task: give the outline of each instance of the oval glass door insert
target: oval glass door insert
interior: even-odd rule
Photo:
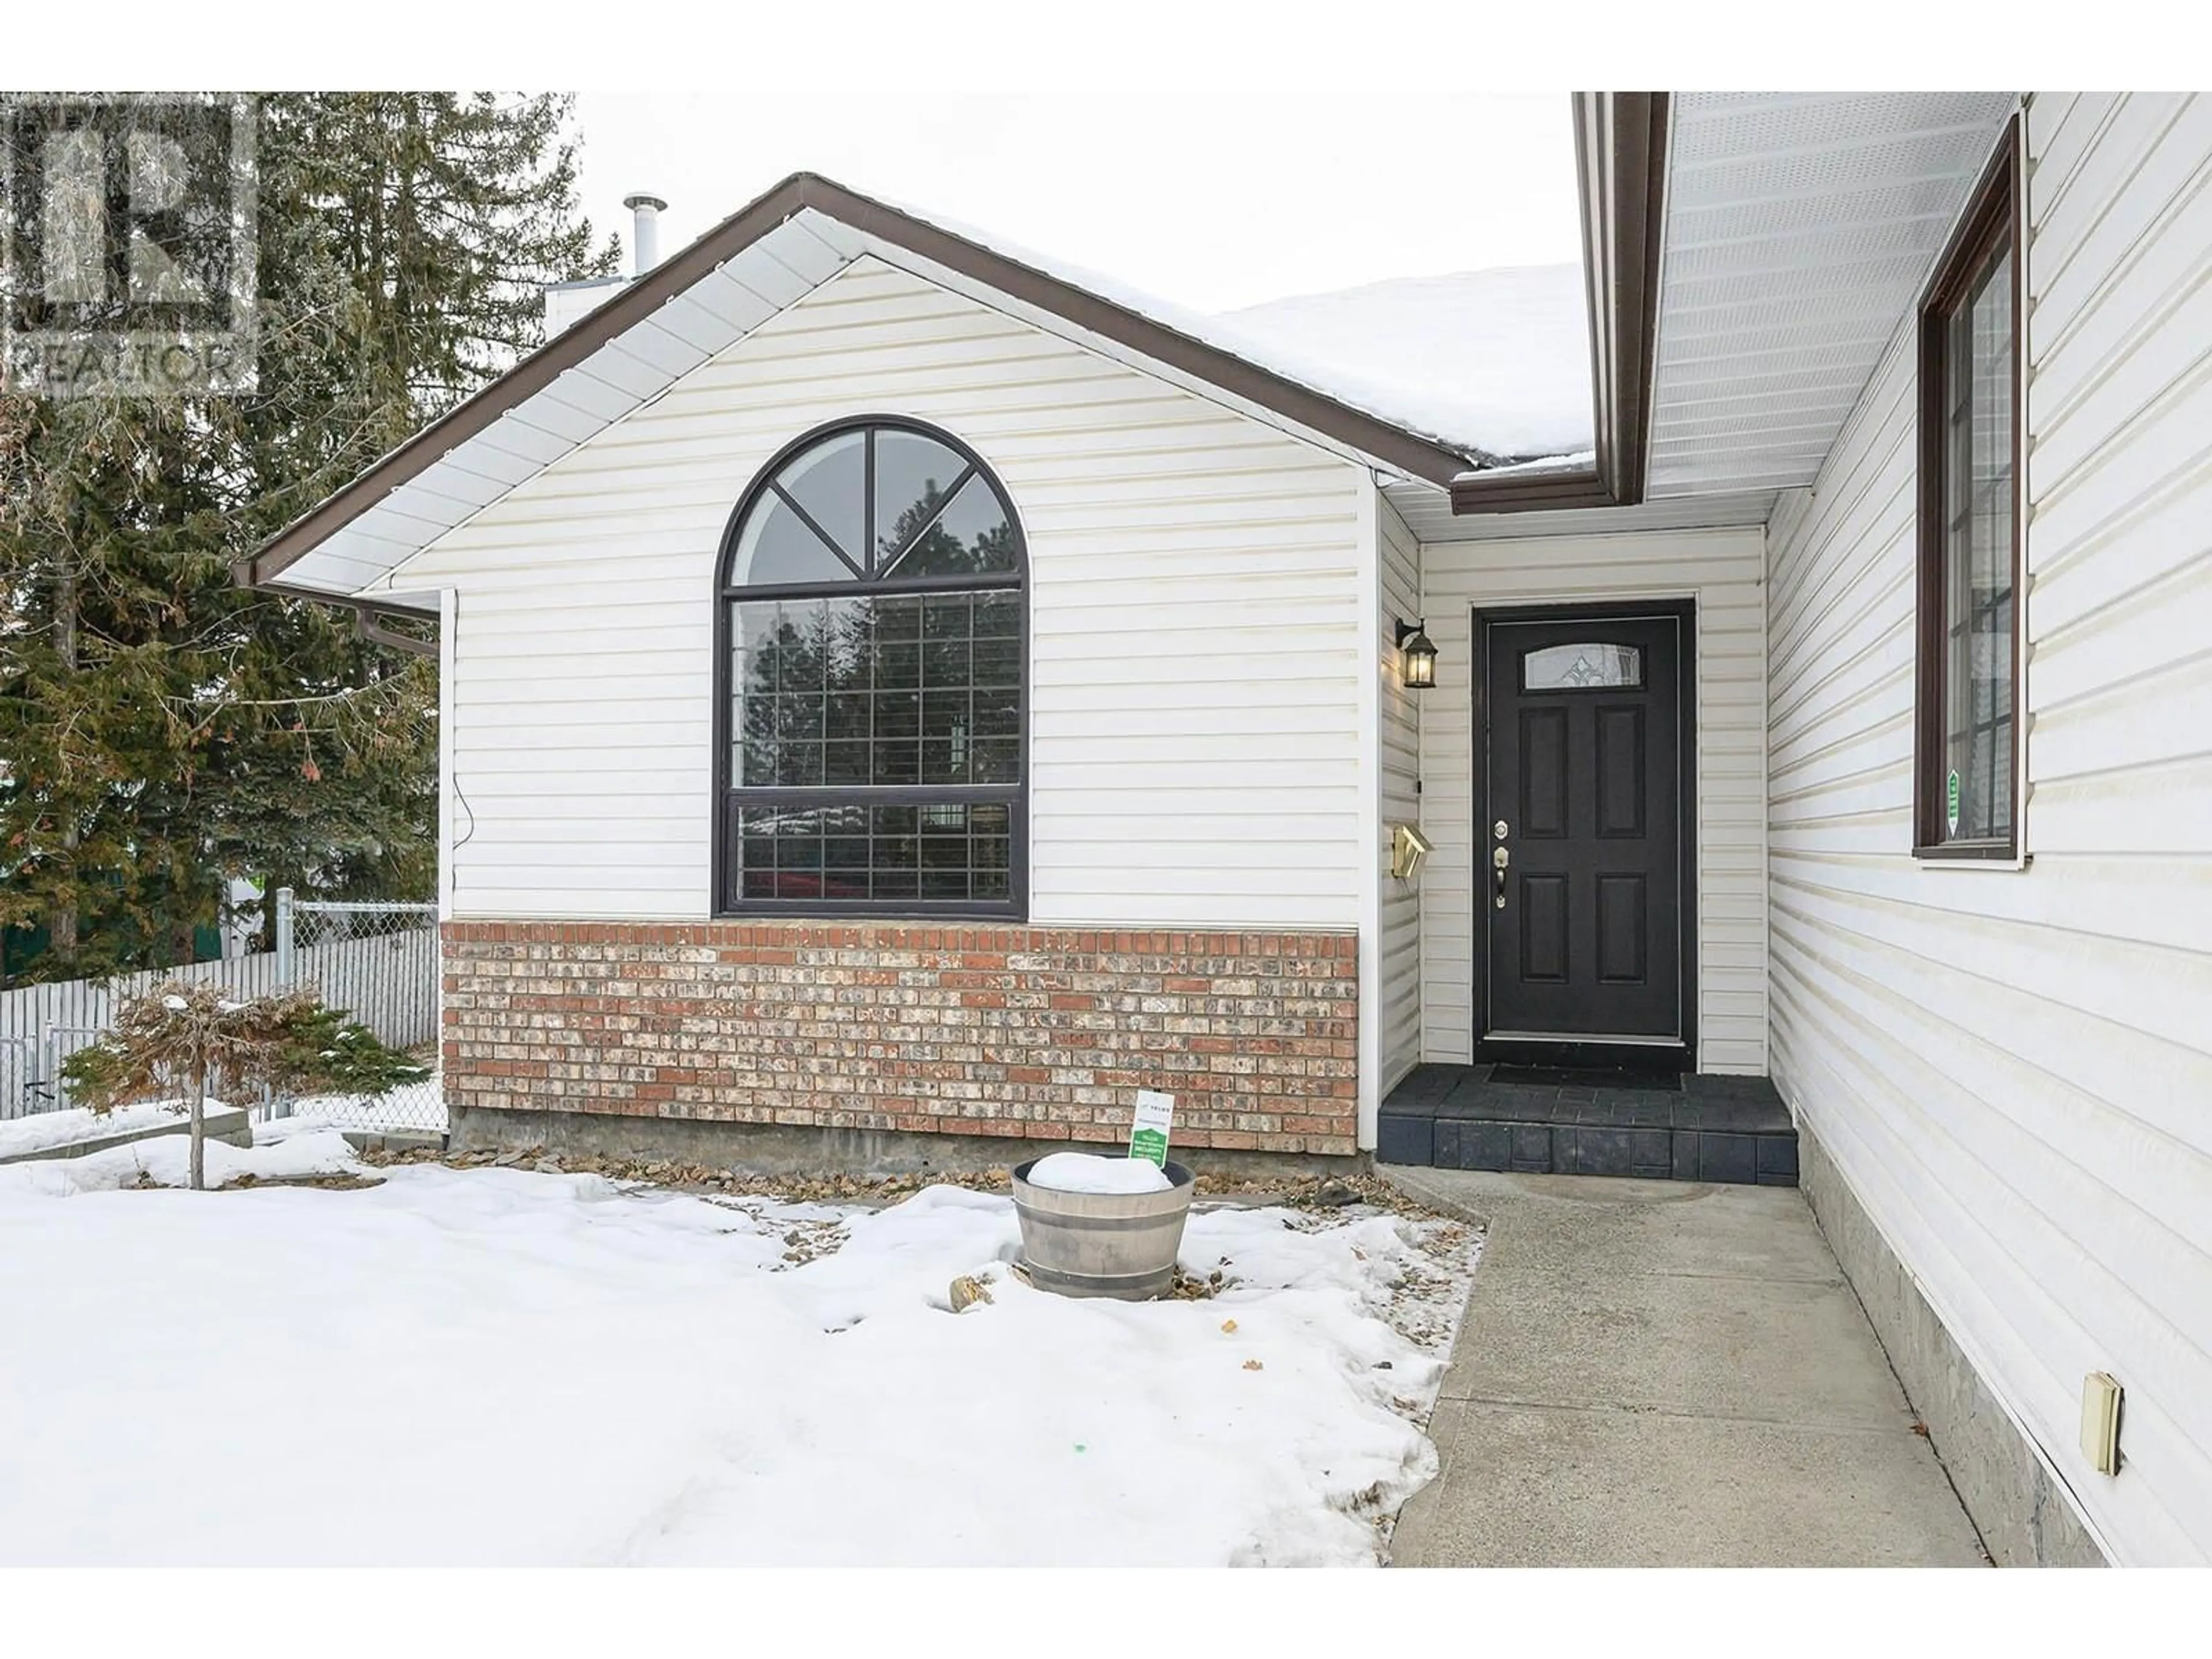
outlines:
[[[1587,642],[1547,647],[1524,653],[1522,662],[1522,690],[1531,692],[1602,688],[1640,688],[1644,683],[1643,648],[1632,645]]]

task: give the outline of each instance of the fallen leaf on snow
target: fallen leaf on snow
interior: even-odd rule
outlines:
[[[1243,1369],[1251,1371],[1257,1371],[1264,1369],[1263,1363],[1255,1358],[1244,1361]]]
[[[1233,1334],[1237,1328],[1237,1322],[1232,1318],[1223,1321],[1220,1329],[1226,1334]]]

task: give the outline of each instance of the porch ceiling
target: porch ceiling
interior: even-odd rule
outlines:
[[[1410,479],[1385,483],[1382,493],[1418,540],[1425,544],[1595,535],[1765,524],[1775,503],[1775,490],[1768,489],[1645,501],[1637,506],[1454,514],[1449,491]]]
[[[1809,483],[1909,307],[2016,100],[2011,93],[1681,94],[1673,98],[1647,499],[1772,490]]]

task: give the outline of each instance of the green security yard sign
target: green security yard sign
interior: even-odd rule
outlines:
[[[1946,815],[1947,833],[1952,835],[1957,834],[1960,821],[1960,774],[1954,768],[1948,774]]]
[[[1174,1103],[1173,1096],[1153,1091],[1139,1091],[1128,1156],[1147,1160],[1160,1167],[1165,1164]]]

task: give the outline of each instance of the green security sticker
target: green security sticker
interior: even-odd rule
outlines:
[[[1960,823],[1960,774],[1954,769],[1948,773],[1947,785],[1947,801],[1946,812],[1947,833],[1956,835]]]

